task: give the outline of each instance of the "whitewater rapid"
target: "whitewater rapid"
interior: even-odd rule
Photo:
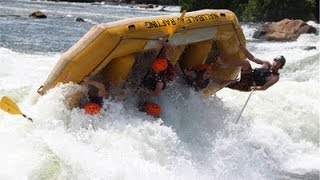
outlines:
[[[68,110],[62,101],[67,95],[80,88],[77,84],[61,85],[51,90],[45,96],[39,96],[36,91],[43,82],[63,52],[60,48],[70,45],[75,39],[54,35],[58,42],[68,41],[56,51],[54,46],[49,45],[39,52],[37,43],[32,50],[34,40],[29,40],[26,48],[13,39],[0,38],[0,97],[7,95],[17,102],[22,111],[34,119],[34,124],[23,118],[0,111],[0,179],[147,179],[202,179],[269,179],[318,179],[320,168],[319,133],[319,109],[320,105],[319,78],[319,37],[315,35],[301,35],[297,41],[289,42],[270,42],[260,41],[250,38],[255,28],[254,24],[244,24],[242,27],[247,39],[247,47],[256,57],[271,59],[280,54],[286,56],[287,64],[281,72],[280,81],[268,90],[253,93],[238,123],[234,123],[250,94],[224,89],[207,99],[202,98],[194,91],[187,89],[175,80],[156,100],[163,108],[163,113],[160,119],[152,118],[134,108],[129,108],[126,104],[108,99],[104,105],[105,111],[99,116],[86,115],[81,109]],[[81,4],[37,2],[38,6],[44,10],[49,9],[55,13],[55,7],[63,6],[66,13],[74,17],[72,10],[87,8]],[[93,8],[89,7],[87,12],[89,23],[94,24],[101,20],[94,17],[104,17],[104,10],[97,6],[97,12],[92,14]],[[8,3],[0,5],[17,13],[22,9]],[[141,16],[159,12],[135,9],[134,12]],[[79,32],[83,32],[88,25],[79,25]],[[128,7],[117,7],[121,11],[127,11]],[[120,18],[124,14],[114,14],[115,19]],[[314,47],[317,49],[306,50],[306,46]],[[318,24],[307,22],[319,29]],[[114,6],[100,5],[107,9]],[[4,22],[10,24],[14,20]],[[61,27],[59,23],[53,27]],[[14,32],[8,35],[16,36]]]

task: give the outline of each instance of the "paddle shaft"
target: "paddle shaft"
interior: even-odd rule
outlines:
[[[31,118],[27,116],[21,112],[19,106],[12,100],[8,97],[7,96],[3,96],[1,99],[0,104],[0,109],[1,109],[10,114],[15,115],[21,115],[25,118],[31,121],[32,122],[33,122],[32,118]]]
[[[24,114],[22,114],[23,117],[31,121],[32,123],[33,121],[33,119],[29,117]]]
[[[237,124],[244,110],[248,103],[250,98],[253,93],[254,90],[251,90],[251,91],[242,109],[238,116],[238,117],[235,123]]]
[[[169,41],[172,37],[175,32],[179,27],[183,21],[183,19],[186,13],[185,9],[181,14],[178,20],[178,22],[175,29],[169,34],[168,38],[165,43],[168,43]],[[160,56],[163,52],[165,48],[165,46],[163,45],[157,56],[157,58],[160,57]]]

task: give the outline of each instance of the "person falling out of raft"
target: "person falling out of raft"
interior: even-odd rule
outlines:
[[[210,82],[211,82],[211,78],[213,74],[212,64],[202,64],[195,67],[196,68],[189,69],[185,69],[184,72],[185,79],[187,84],[191,86],[196,90],[194,91],[199,91],[207,87]]]
[[[94,115],[99,113],[103,105],[103,101],[106,96],[107,96],[107,92],[104,84],[100,82],[92,80],[89,79],[89,77],[85,77],[87,78],[84,78],[82,83],[80,84],[88,86],[88,95],[82,104],[83,104],[83,108],[85,111],[85,113],[89,114]]]
[[[159,39],[161,43],[164,48],[164,52],[162,55],[160,52],[160,56],[153,61],[151,65],[151,71],[150,69],[144,77],[143,77],[140,88],[145,92],[146,92],[148,96],[155,96],[159,95],[161,91],[165,89],[167,85],[167,83],[173,80],[175,76],[175,71],[174,67],[170,61],[168,59],[170,56],[172,52],[172,48],[168,43],[167,41],[163,41],[162,39]],[[141,109],[140,107],[140,110],[145,112],[150,115],[155,117],[159,117],[161,112],[161,107],[157,104],[153,102],[148,101],[144,101],[144,102]],[[142,98],[144,97],[139,97]]]
[[[233,80],[225,83],[221,86],[225,86],[229,88],[241,91],[261,90],[265,90],[274,85],[279,79],[279,69],[282,69],[286,62],[285,56],[280,55],[274,58],[272,63],[266,60],[262,60],[255,57],[240,43],[240,47],[243,51],[248,59],[251,61],[263,65],[259,68],[252,69],[252,68],[248,60],[239,60],[228,63],[224,62],[221,60],[218,61],[223,68],[232,67],[241,67],[241,78],[238,82]]]
[[[159,95],[160,92],[166,88],[166,84],[171,81],[172,81],[175,75],[174,69],[173,66],[167,59],[163,58],[157,58],[157,59],[153,61],[151,66],[152,68],[148,72],[143,78],[142,83],[142,87],[145,92],[147,92],[147,94],[151,96],[155,96]]]

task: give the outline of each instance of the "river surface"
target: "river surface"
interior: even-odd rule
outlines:
[[[158,179],[209,180],[213,179],[234,180],[319,179],[320,164],[319,135],[320,79],[319,74],[319,36],[303,34],[294,42],[267,42],[253,39],[252,35],[258,24],[241,24],[246,37],[248,49],[258,58],[271,59],[278,55],[284,55],[288,62],[282,71],[280,81],[268,90],[253,93],[238,123],[235,122],[250,93],[245,93],[224,89],[207,99],[200,98],[193,90],[185,89],[174,82],[157,98],[163,109],[162,119],[152,118],[134,109],[127,108],[123,103],[110,100],[105,101],[106,111],[99,117],[88,116],[80,109],[67,110],[63,102],[64,97],[77,86],[72,84],[62,85],[51,90],[45,96],[39,96],[36,92],[60,57],[65,52],[75,43],[94,25],[134,17],[142,17],[175,13],[179,11],[179,7],[168,7],[165,12],[158,11],[161,7],[148,10],[126,5],[85,4],[75,3],[17,0],[0,0],[0,97],[7,95],[17,102],[22,111],[35,119],[33,124],[23,118],[0,111],[0,179],[8,180],[17,179],[75,179],[79,180],[98,179],[112,179],[116,180],[129,179]],[[47,15],[47,19],[32,19],[27,16],[38,9]],[[84,18],[85,22],[75,22],[76,17]],[[307,22],[318,29],[319,24]]]

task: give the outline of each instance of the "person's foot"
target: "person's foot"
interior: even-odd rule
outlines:
[[[229,80],[219,81],[221,82],[214,81],[212,82],[214,86],[216,86],[220,88],[221,89],[233,83],[238,81],[238,79],[233,79],[235,80]]]
[[[236,79],[232,80],[226,81],[221,84],[221,86],[225,87],[229,85],[238,81],[238,79]]]

